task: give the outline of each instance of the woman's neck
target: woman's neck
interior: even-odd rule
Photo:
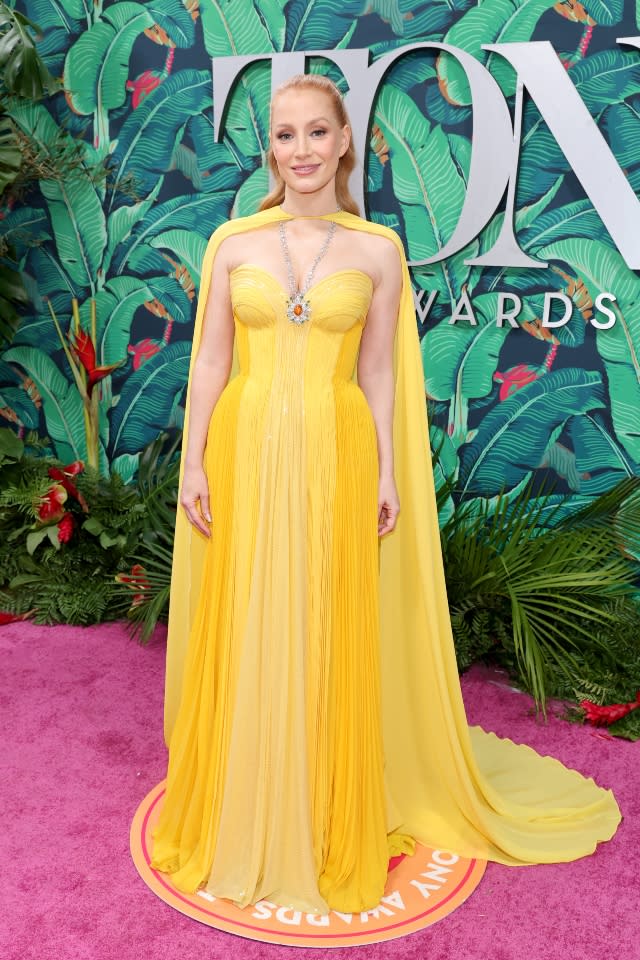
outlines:
[[[321,216],[332,213],[337,212],[340,208],[336,198],[334,189],[310,194],[306,194],[285,190],[285,196],[280,206],[284,212],[293,216],[301,216],[306,217]]]

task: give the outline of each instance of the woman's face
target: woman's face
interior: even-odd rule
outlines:
[[[339,159],[348,148],[350,129],[347,125],[340,126],[334,112],[330,96],[320,90],[304,89],[288,89],[275,97],[271,113],[271,142],[274,155],[280,174],[287,187],[301,193],[312,193],[321,189],[335,177]]]

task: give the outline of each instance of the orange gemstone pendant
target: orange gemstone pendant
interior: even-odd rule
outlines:
[[[295,323],[301,324],[310,319],[311,311],[311,306],[308,300],[298,291],[295,295],[289,297],[287,304],[287,316],[289,320]]]
[[[321,249],[315,258],[307,276],[302,290],[296,287],[295,279],[286,237],[285,223],[282,219],[279,224],[280,240],[285,261],[287,266],[290,294],[287,301],[287,317],[291,321],[300,325],[310,319],[311,313],[311,305],[304,295],[310,288],[316,267],[324,255],[335,232],[337,225],[335,221],[331,222]]]

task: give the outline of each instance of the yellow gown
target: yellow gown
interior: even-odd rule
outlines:
[[[389,857],[420,842],[463,855],[514,865],[573,860],[588,854],[614,834],[622,816],[612,792],[548,756],[467,723],[459,682],[446,596],[430,456],[421,356],[408,270],[401,242],[394,231],[342,211],[324,216],[347,228],[382,234],[394,240],[402,264],[403,282],[393,354],[395,385],[393,432],[395,477],[402,509],[395,530],[380,539],[377,534],[378,460],[374,420],[356,376],[357,355],[373,288],[370,278],[349,266],[319,279],[308,291],[312,319],[297,325],[285,317],[286,291],[270,272],[248,263],[229,275],[236,334],[232,372],[211,416],[205,456],[213,520],[211,538],[204,537],[178,511],[173,563],[165,695],[165,737],[169,750],[166,794],[153,839],[152,867],[170,874],[176,888],[192,893],[200,887],[245,907],[262,899],[314,913],[362,911],[376,906],[384,892]],[[192,354],[197,354],[215,253],[224,236],[273,224],[290,216],[277,207],[223,224],[211,236],[204,259]]]

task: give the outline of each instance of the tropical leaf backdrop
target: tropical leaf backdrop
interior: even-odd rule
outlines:
[[[24,203],[1,210],[1,229],[17,249],[32,301],[13,342],[0,360],[0,414],[19,433],[38,428],[55,455],[69,461],[85,456],[82,406],[50,315],[49,304],[68,330],[73,297],[79,301],[81,324],[89,329],[89,301],[96,300],[96,364],[118,366],[99,384],[101,470],[134,479],[141,449],[165,427],[181,427],[189,350],[202,255],[209,235],[224,219],[253,212],[268,186],[265,168],[270,77],[268,62],[256,62],[242,76],[228,105],[222,142],[214,143],[211,57],[299,50],[370,47],[372,60],[417,40],[447,41],[485,62],[513,104],[514,75],[504,60],[481,49],[481,43],[549,39],[636,191],[640,188],[640,54],[614,42],[640,32],[634,2],[589,0],[331,0],[25,0],[17,6],[43,30],[39,48],[52,72],[63,79],[65,89],[40,104],[16,103],[10,113],[18,127],[33,140],[51,144],[62,127],[84,142],[87,171],[75,170],[70,182],[43,181]],[[544,271],[470,267],[463,260],[491,248],[503,220],[500,210],[473,244],[445,262],[413,269],[414,288],[438,292],[426,323],[419,323],[434,447],[439,450],[438,479],[448,477],[471,509],[505,489],[515,495],[534,477],[573,497],[576,508],[640,468],[640,278],[626,266],[533,103],[526,103],[515,221],[517,237],[524,251],[549,263]],[[388,73],[377,97],[366,158],[368,218],[394,226],[413,261],[435,255],[451,236],[463,203],[470,160],[472,121],[468,86],[456,61],[422,52],[409,54]],[[544,291],[567,293],[575,304],[567,326],[551,329],[541,324]],[[615,328],[599,331],[589,324],[597,294],[610,289],[617,295]],[[516,292],[524,301],[518,328],[495,326],[498,293]],[[448,321],[463,292],[472,300],[478,323]],[[310,69],[330,72],[346,88],[336,68],[314,57]],[[109,171],[102,180],[89,175],[98,163]]]

